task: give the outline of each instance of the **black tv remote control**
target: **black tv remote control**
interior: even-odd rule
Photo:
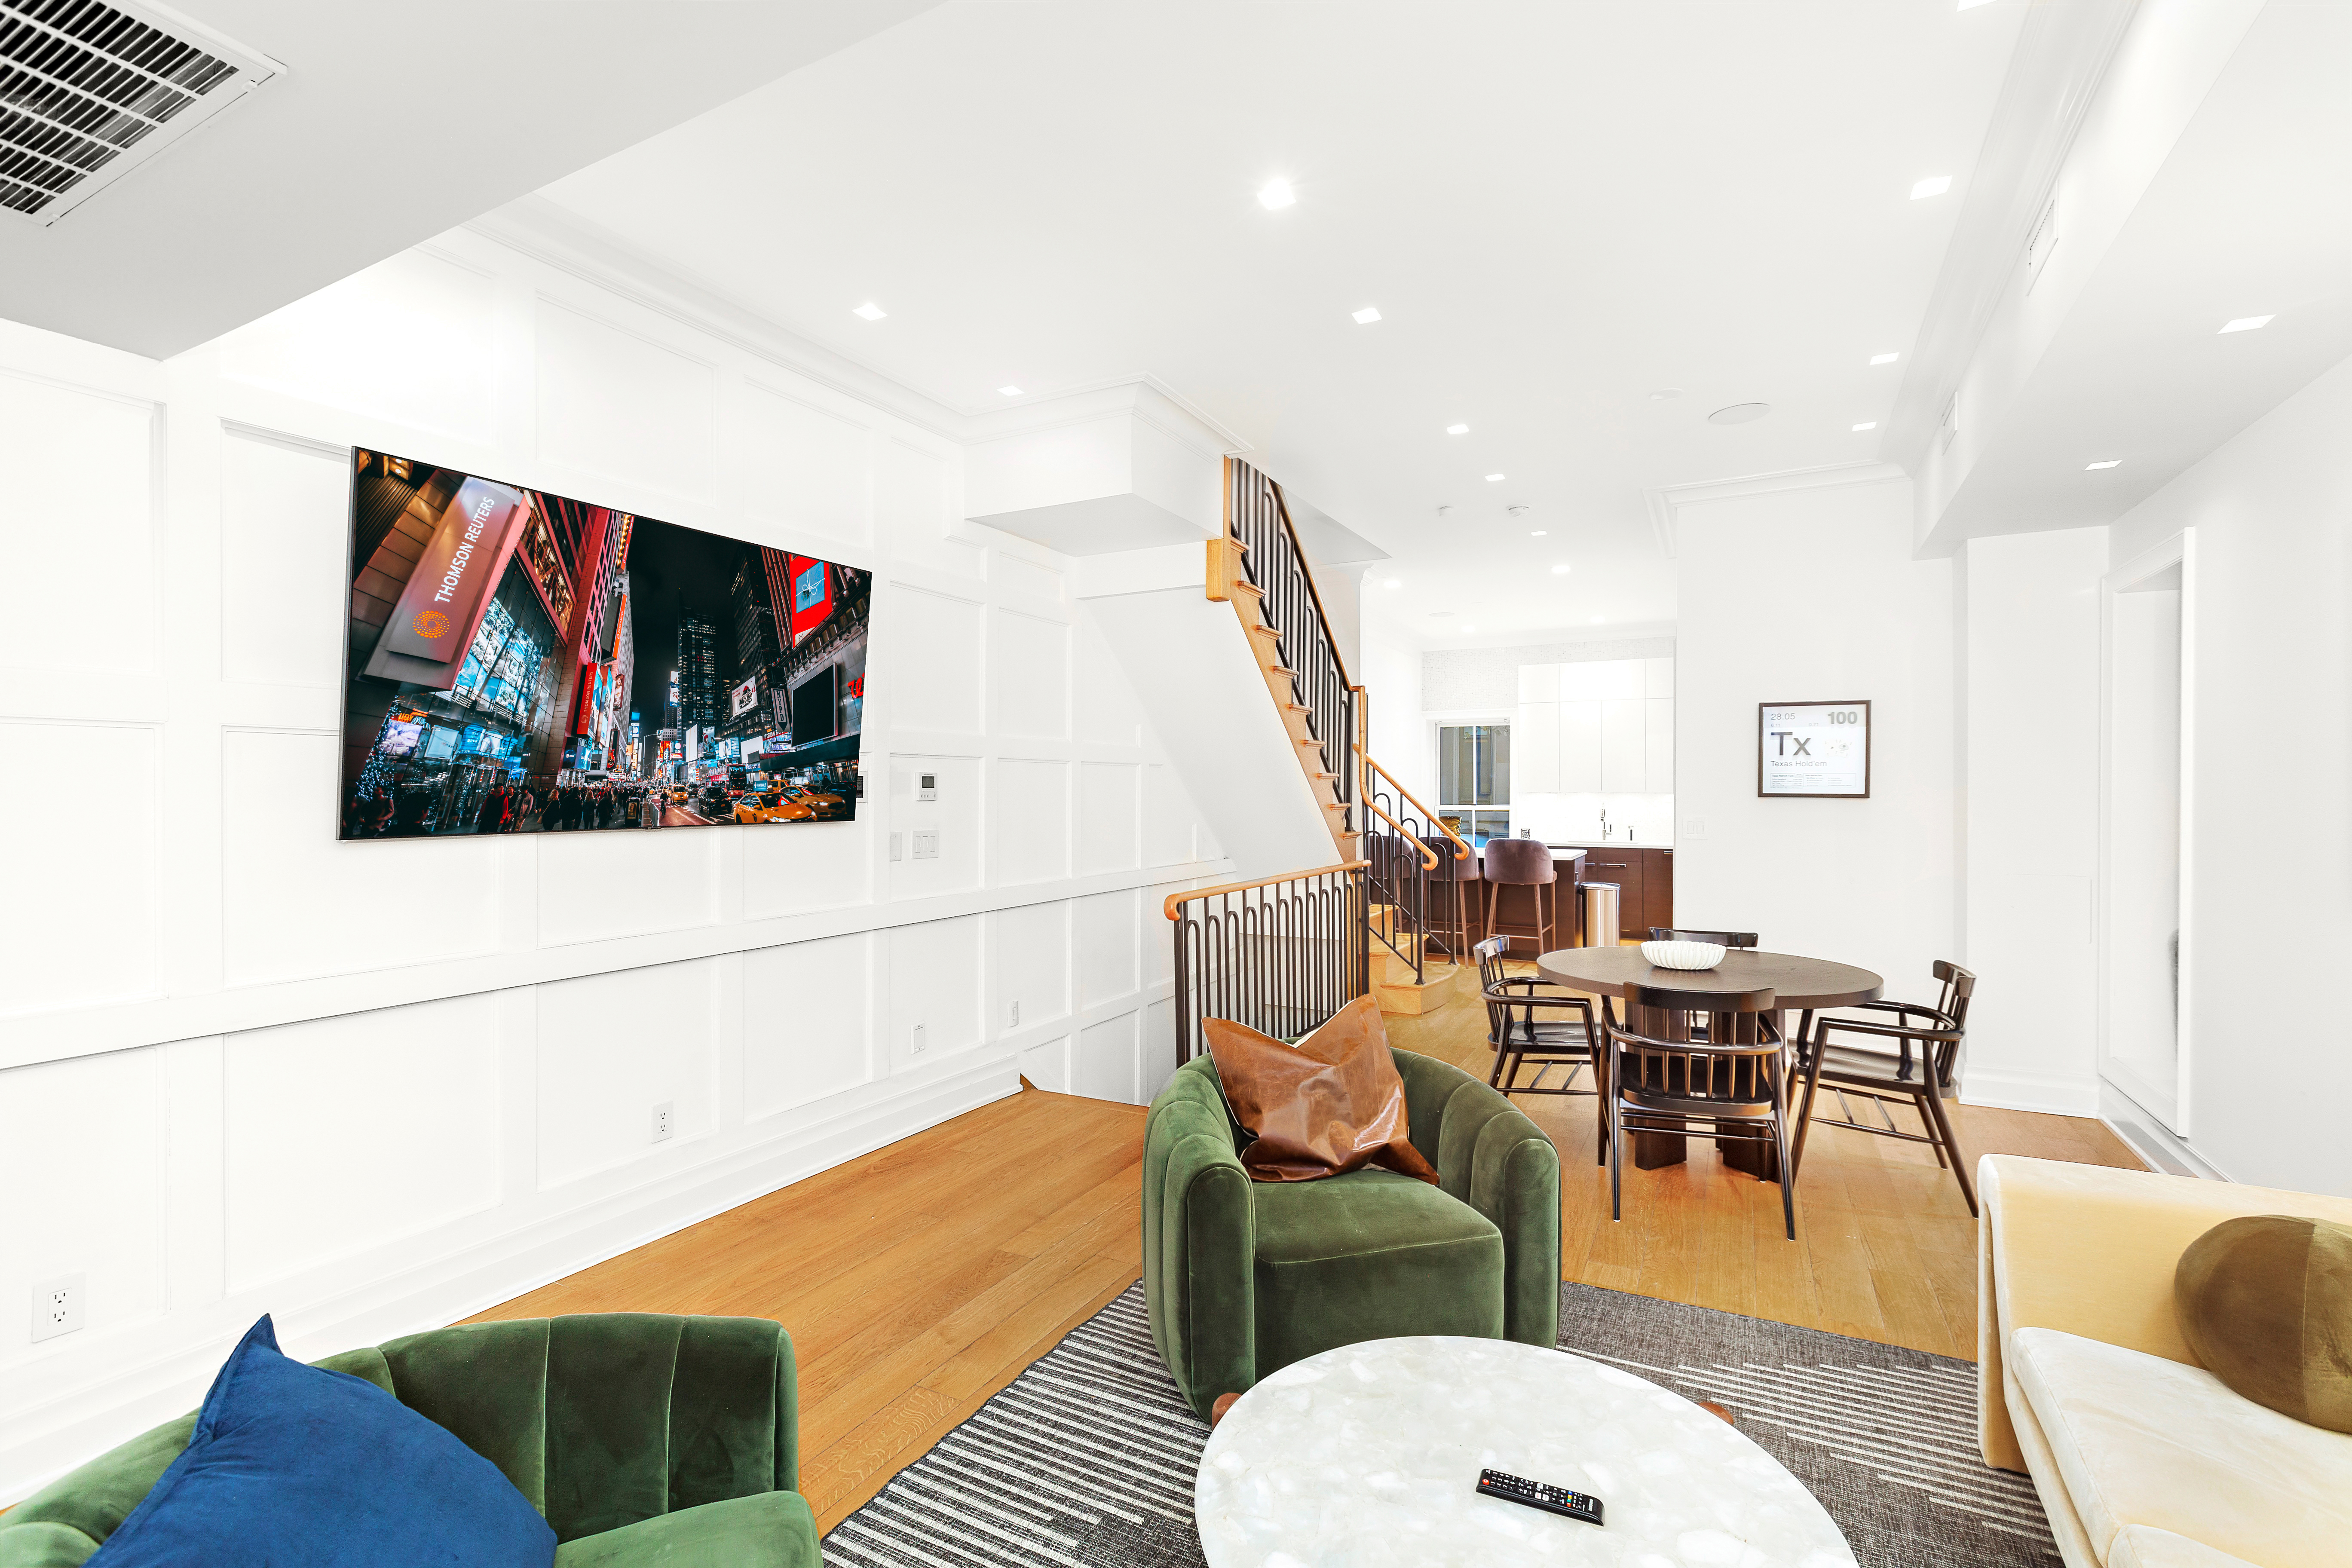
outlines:
[[[1601,1523],[1601,1500],[1589,1492],[1572,1492],[1566,1488],[1550,1486],[1501,1470],[1478,1471],[1478,1496],[1497,1497],[1505,1500],[1582,1521],[1589,1525]]]

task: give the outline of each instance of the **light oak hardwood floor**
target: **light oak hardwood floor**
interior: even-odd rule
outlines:
[[[799,1364],[803,1489],[827,1530],[1139,1275],[1140,1108],[1028,1089],[499,1305],[476,1321],[583,1311],[636,1310],[773,1317],[792,1332]],[[1703,1140],[1685,1167],[1627,1173],[1624,1221],[1610,1222],[1606,1172],[1591,1164],[1595,1100],[1524,1098],[1519,1102],[1563,1150],[1563,1272],[1567,1279],[1973,1359],[1975,1339],[1975,1228],[1955,1184],[1922,1147],[1817,1127],[1800,1186],[1798,1241],[1783,1238],[1778,1189],[1726,1169]],[[2097,1121],[1959,1107],[1954,1113],[1969,1158],[1990,1151],[2130,1167],[2139,1163]],[[1484,1009],[1466,997],[1424,1017],[1389,1019],[1393,1042],[1487,1075]]]

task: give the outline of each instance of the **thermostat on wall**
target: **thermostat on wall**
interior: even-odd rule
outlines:
[[[937,774],[930,773],[918,773],[917,801],[936,801],[938,797],[937,784]]]

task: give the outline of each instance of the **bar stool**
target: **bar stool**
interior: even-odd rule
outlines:
[[[1479,882],[1482,876],[1480,861],[1475,852],[1457,858],[1458,844],[1444,836],[1424,836],[1421,841],[1437,855],[1437,864],[1423,873],[1430,889],[1430,938],[1444,952],[1448,962],[1459,965],[1468,962],[1471,945],[1467,900],[1472,897],[1467,885]],[[1438,889],[1442,887],[1450,892],[1455,934],[1442,939],[1436,934],[1444,928],[1436,924]]]
[[[1557,870],[1549,847],[1534,839],[1490,838],[1486,844],[1484,877],[1490,889],[1485,927],[1490,933],[1494,928],[1494,905],[1501,888],[1511,886],[1529,887],[1541,951],[1551,951],[1555,945],[1552,937],[1557,917]],[[1545,912],[1544,889],[1551,888],[1550,914]]]

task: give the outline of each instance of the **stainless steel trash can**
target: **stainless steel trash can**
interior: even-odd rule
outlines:
[[[1584,947],[1612,947],[1618,944],[1620,934],[1621,886],[1615,883],[1589,881],[1580,885],[1583,906]]]

